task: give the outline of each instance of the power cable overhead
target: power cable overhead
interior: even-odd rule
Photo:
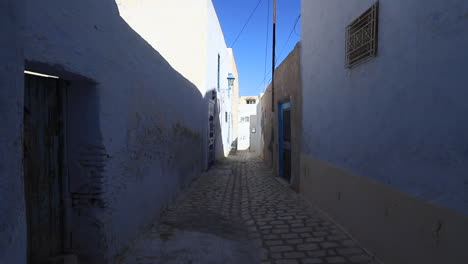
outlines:
[[[264,70],[264,76],[266,75],[267,67],[268,50],[268,46],[269,28],[269,24],[270,6],[270,0],[267,0],[268,4],[267,12],[266,29],[266,35],[265,52]],[[265,79],[265,77],[263,81],[264,83]],[[265,83],[264,84],[265,86]]]
[[[251,13],[246,22],[239,33],[231,46],[232,49],[243,32],[253,16],[255,12],[258,8],[260,4],[262,1],[263,0],[259,0],[256,6]]]
[[[283,53],[285,48],[289,41],[291,37],[293,32],[294,32],[298,22],[299,22],[299,20],[301,16],[302,15],[298,15],[298,17],[297,17],[293,27],[287,39],[280,52],[280,54],[276,60],[275,63],[276,64],[278,58],[280,58]]]
[[[291,37],[293,32],[295,32],[297,25],[301,16],[300,13],[297,18],[296,16],[296,20],[290,33],[289,34],[288,38],[282,48],[280,54],[275,61],[275,66],[279,57],[280,58],[283,53],[285,48],[289,41]],[[265,92],[267,87],[264,83],[267,78],[272,71],[271,69],[267,72],[269,73],[264,74],[264,77],[260,84],[258,85],[257,90],[260,88],[263,83],[264,85],[263,92]],[[271,79],[270,80],[271,82]]]

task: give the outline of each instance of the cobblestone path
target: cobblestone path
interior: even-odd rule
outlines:
[[[245,152],[239,152],[216,166],[198,179],[173,202],[163,214],[159,222],[138,239],[119,262],[123,264],[145,264],[162,263],[166,264],[191,263],[278,263],[362,263],[373,264],[378,262],[369,255],[353,240],[325,216],[306,202],[297,194],[273,178],[270,170],[264,166],[261,160]]]

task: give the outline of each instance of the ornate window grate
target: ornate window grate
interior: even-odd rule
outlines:
[[[378,39],[378,2],[377,2],[349,25],[346,32],[346,66],[351,67],[377,55]]]

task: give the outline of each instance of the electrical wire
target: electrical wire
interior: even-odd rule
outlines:
[[[232,49],[243,32],[253,16],[255,12],[258,8],[260,4],[262,1],[263,0],[259,0],[256,6],[251,13],[246,22],[239,33],[231,46]]]
[[[281,50],[278,57],[275,60],[275,65],[278,59],[279,58],[280,58],[284,51],[291,37],[293,32],[294,32],[298,22],[299,22],[299,20],[301,16],[302,15],[298,15],[298,17],[297,17],[293,27],[290,33],[289,34],[287,41],[286,41]]]
[[[285,48],[289,41],[291,37],[293,32],[295,32],[296,28],[300,18],[302,18],[301,17],[300,13],[297,17],[292,29],[291,30],[289,34],[288,38],[283,46],[279,55],[276,59],[275,57],[275,68],[278,61],[278,57],[279,59],[283,53]],[[264,93],[267,87],[264,83],[267,78],[272,71],[271,68],[268,73],[264,74],[264,78],[263,79],[260,83],[257,88],[257,91],[261,86],[263,83],[264,85],[263,91]],[[267,83],[270,83],[272,79],[270,77],[270,81]]]
[[[268,50],[268,46],[269,28],[269,23],[270,5],[270,0],[267,0],[268,4],[267,12],[266,29],[265,54],[264,71],[264,76],[266,75],[267,67]],[[265,86],[264,80],[265,82],[265,78],[264,77],[263,83]],[[257,89],[258,91],[258,88]]]

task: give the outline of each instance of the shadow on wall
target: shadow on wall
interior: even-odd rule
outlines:
[[[59,65],[52,65],[35,61],[25,61],[25,69],[35,72],[53,74],[66,81],[62,82],[62,94],[63,112],[61,128],[64,133],[64,144],[61,148],[64,154],[58,159],[64,167],[62,174],[62,188],[66,194],[63,198],[64,207],[67,208],[62,216],[64,230],[71,230],[73,234],[73,241],[68,231],[63,234],[63,251],[88,252],[94,251],[95,243],[82,243],[86,241],[102,241],[103,234],[99,232],[88,233],[89,227],[95,224],[97,213],[106,207],[105,197],[103,197],[104,191],[103,173],[110,156],[107,154],[100,128],[100,110],[98,96],[96,87],[98,83],[83,76],[69,72]],[[28,217],[36,217],[32,215]]]
[[[231,149],[230,150],[229,155],[236,155],[238,148],[237,150],[238,138],[235,138],[231,145]]]
[[[90,227],[98,223],[102,227],[103,223],[99,223],[97,219],[99,214],[108,209],[109,204],[106,200],[105,194],[108,190],[105,185],[105,170],[111,158],[106,149],[100,129],[101,122],[99,114],[100,110],[96,85],[92,83],[83,81],[71,81],[67,88],[66,109],[66,143],[68,166],[67,170],[70,181],[71,211],[69,227],[73,234],[73,247],[69,248],[76,252],[84,252],[89,253],[94,251],[96,246],[105,249],[104,230],[98,227],[96,232],[90,232]]]
[[[221,112],[221,107],[218,99],[219,93],[216,92],[217,88],[213,88],[205,94],[205,99],[207,102],[207,104],[211,97],[212,99],[212,94],[215,93],[216,95],[214,107],[214,129],[215,135],[214,150],[215,160],[220,160],[225,158],[224,149],[225,143],[226,145],[225,138],[224,139],[223,136],[221,122],[224,122],[224,113]]]
[[[45,2],[26,1],[25,54],[28,69],[62,77],[71,84],[67,87],[66,144],[67,153],[66,160],[71,196],[68,209],[69,224],[65,232],[71,232],[73,250],[87,263],[114,263],[115,258],[143,228],[159,216],[160,210],[186,185],[191,182],[206,165],[209,92],[204,97],[195,86],[172,68],[145,40],[130,28],[120,16],[114,0],[100,1],[89,0],[77,1],[49,0]],[[221,141],[219,118],[215,118],[217,134]]]
[[[236,151],[238,147],[238,138],[235,138],[232,143],[231,146],[231,148],[235,149]]]
[[[214,121],[215,129],[215,159],[218,160],[223,159],[225,158],[224,149],[224,139],[222,135],[221,123],[224,118],[224,116],[222,116],[221,109],[217,99],[217,101],[215,105],[215,123]]]
[[[220,122],[225,122],[225,113],[221,111],[221,106],[219,102],[219,93],[217,92],[217,88],[213,88],[205,94],[205,98],[208,104],[212,103],[214,108],[214,117],[213,121],[215,138],[214,141],[214,161],[224,159],[226,154],[224,153],[226,141],[225,143],[226,138],[223,138],[222,129],[222,123]],[[209,129],[209,124],[208,127]],[[209,131],[207,134],[208,135]]]

